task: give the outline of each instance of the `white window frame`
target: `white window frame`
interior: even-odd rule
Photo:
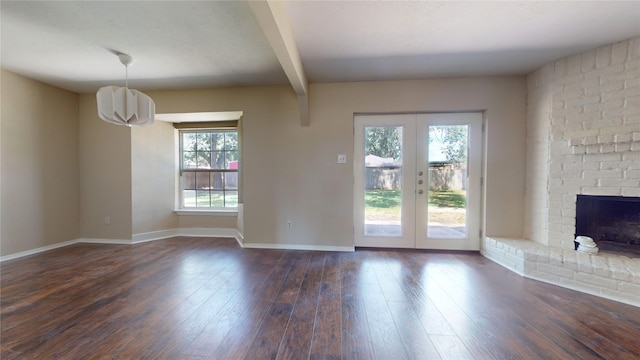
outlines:
[[[184,173],[189,172],[228,173],[237,173],[239,182],[240,153],[238,144],[238,169],[201,169],[201,171],[194,169],[183,169],[183,155],[184,157],[183,144],[183,133],[235,133],[239,138],[239,132],[237,128],[233,129],[199,128],[196,129],[181,129],[177,130],[178,146],[177,160],[178,164],[177,168],[178,174],[177,194],[176,198],[178,207],[174,210],[178,215],[213,215],[232,216],[237,214],[238,206],[216,207],[189,207],[185,206]],[[238,182],[237,186],[238,202],[239,200],[240,186]],[[223,192],[226,196],[226,190],[223,185]],[[223,152],[228,151],[223,149]]]

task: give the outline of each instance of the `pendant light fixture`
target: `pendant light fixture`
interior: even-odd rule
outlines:
[[[125,87],[109,86],[100,88],[96,94],[98,114],[101,119],[107,122],[118,125],[137,126],[144,126],[153,124],[155,115],[155,103],[149,96],[139,91],[128,88],[128,66],[133,62],[133,58],[129,55],[120,53],[118,56],[121,62],[125,67]]]

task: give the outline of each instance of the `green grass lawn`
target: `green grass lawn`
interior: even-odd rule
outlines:
[[[429,191],[430,219],[432,221],[448,224],[465,224],[465,214],[463,210],[466,206],[466,191],[462,190],[446,190],[436,191]],[[399,221],[400,211],[400,190],[383,190],[371,189],[366,191],[365,196],[365,218],[370,220],[389,221]]]
[[[442,207],[453,208],[459,208],[463,209],[466,208],[466,190],[442,190],[440,191],[429,191],[429,205],[442,208]]]
[[[238,205],[238,197],[237,192],[228,192],[225,199],[222,192],[214,192],[210,193],[206,191],[198,191],[197,197],[195,191],[184,191],[184,207],[225,207],[225,202],[227,207],[233,207]]]

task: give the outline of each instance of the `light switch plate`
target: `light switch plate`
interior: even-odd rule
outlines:
[[[337,158],[337,162],[340,164],[343,164],[347,162],[347,155],[345,154],[339,154]]]

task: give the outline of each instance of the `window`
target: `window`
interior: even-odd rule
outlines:
[[[238,204],[238,163],[239,159],[238,146],[238,130],[198,129],[196,130],[180,130],[180,163],[181,185],[181,208],[236,208]]]

